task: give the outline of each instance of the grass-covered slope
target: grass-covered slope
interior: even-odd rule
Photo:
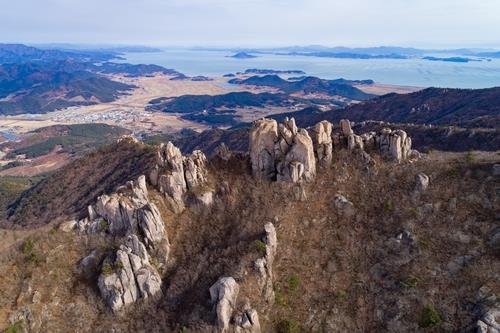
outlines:
[[[4,224],[22,227],[31,227],[43,225],[68,214],[76,214],[84,211],[89,204],[93,202],[98,195],[111,191],[131,179],[137,178],[139,174],[144,174],[151,166],[151,160],[154,156],[151,150],[144,146],[140,146],[127,142],[123,142],[103,147],[84,156],[65,166],[22,194],[18,200],[12,204],[9,212],[10,218]]]
[[[171,251],[161,298],[137,305],[122,316],[116,316],[106,308],[95,287],[96,276],[83,278],[76,268],[79,259],[96,249],[102,252],[112,251],[119,242],[106,241],[98,235],[83,237],[43,227],[10,249],[8,258],[0,262],[0,291],[6,300],[18,300],[0,304],[0,308],[7,316],[23,305],[30,309],[34,326],[53,332],[77,330],[83,332],[107,331],[206,332],[213,328],[215,318],[208,289],[220,276],[233,276],[240,284],[240,301],[246,300],[258,311],[263,332],[459,332],[473,328],[479,314],[476,310],[484,301],[480,295],[500,294],[497,273],[499,269],[498,250],[490,241],[498,225],[495,218],[499,203],[495,190],[499,179],[492,176],[493,155],[434,155],[412,164],[395,165],[376,158],[376,166],[367,170],[363,164],[346,151],[336,151],[332,168],[319,169],[315,181],[304,186],[307,196],[305,201],[295,201],[291,186],[254,180],[249,173],[247,158],[236,156],[228,162],[217,160],[211,161],[210,172],[218,194],[213,207],[208,210],[188,210],[178,216],[170,213],[162,203],[161,195],[150,188],[150,197],[158,205],[165,222],[171,245]],[[254,261],[263,255],[259,242],[266,222],[273,222],[277,230],[277,254],[273,267],[275,301],[271,304],[265,302],[250,277],[254,271]],[[346,217],[333,205],[333,197],[340,192],[354,204],[354,214]],[[424,171],[431,179],[429,189],[418,198],[414,198],[415,175]],[[67,185],[69,177],[61,177],[59,196],[69,192],[68,200],[79,201]],[[40,301],[31,302],[34,291],[40,293]],[[96,165],[98,158],[89,158]]]

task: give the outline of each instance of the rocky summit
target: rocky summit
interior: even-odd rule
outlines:
[[[355,134],[353,123],[343,118],[337,125],[325,120],[305,129],[298,127],[294,118],[262,119],[253,122],[248,138],[249,151],[232,151],[221,142],[210,159],[199,149],[185,154],[172,141],[151,146],[125,136],[91,161],[136,150],[144,152],[129,165],[132,177],[124,182],[105,176],[106,188],[81,209],[80,196],[71,195],[75,202],[42,228],[21,230],[27,234],[1,261],[2,316],[25,332],[248,332],[499,332],[499,228],[498,164],[487,156],[425,154],[412,149],[412,140],[404,130],[386,128]],[[64,175],[86,162],[85,157],[55,174],[64,190],[73,179]],[[26,199],[44,191],[27,193]]]

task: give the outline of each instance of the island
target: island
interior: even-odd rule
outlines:
[[[466,63],[474,61],[483,61],[480,59],[476,59],[461,57],[452,57],[442,58],[438,57],[426,56],[427,57],[423,57],[422,59],[430,61],[438,61],[451,62],[462,63]]]
[[[239,52],[231,56],[227,56],[229,57],[237,59],[246,59],[257,58],[257,56],[244,52]]]

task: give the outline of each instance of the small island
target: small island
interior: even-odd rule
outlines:
[[[462,57],[454,57],[442,58],[438,57],[426,56],[427,57],[423,57],[422,59],[430,61],[438,61],[451,62],[462,63],[466,63],[474,61],[483,61],[479,59],[474,59]]]
[[[256,74],[260,75],[287,74],[297,74],[299,75],[306,74],[304,71],[300,70],[281,70],[265,69],[261,69],[251,68],[253,69],[248,69],[243,72],[243,74]]]
[[[227,56],[229,57],[237,59],[246,59],[257,58],[257,56],[244,52],[239,52],[231,56]]]

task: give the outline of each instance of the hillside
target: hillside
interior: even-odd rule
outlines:
[[[379,131],[383,128],[399,128],[404,130],[413,138],[413,146],[420,151],[427,152],[434,150],[454,152],[481,151],[498,151],[500,148],[500,129],[466,129],[453,127],[439,126],[430,127],[425,125],[399,124],[374,121],[368,121],[355,124],[352,126],[358,133],[367,133],[371,131]],[[188,134],[170,139],[185,152],[201,149],[210,156],[222,142],[232,150],[242,152],[248,150],[248,146],[249,124],[242,123],[232,128],[226,130],[220,129],[215,129],[207,130],[199,134]],[[299,111],[291,114],[282,114],[268,116],[281,122],[288,116],[292,115],[297,117],[297,125],[307,127],[314,125],[311,121],[305,121],[304,114]],[[317,110],[318,118],[325,113]],[[307,109],[309,113],[314,109]],[[337,126],[334,131],[340,130]]]
[[[208,161],[199,153],[181,155],[172,144],[154,148],[127,140],[102,149],[71,164],[26,192],[12,209],[10,222],[24,230],[2,230],[7,240],[16,231],[19,238],[3,250],[0,262],[0,291],[5,301],[0,304],[0,327],[52,332],[138,331],[169,332],[476,332],[478,328],[496,325],[494,314],[498,311],[499,229],[495,219],[500,205],[495,190],[500,182],[496,154],[433,154],[396,161],[374,143],[350,149],[342,133],[333,151],[327,125],[310,136],[287,119],[279,133],[266,130],[278,125],[269,120],[256,123],[252,128],[249,154],[221,153]],[[282,178],[300,162],[307,173],[296,173],[297,180]],[[274,144],[286,135],[292,140],[275,148]],[[264,154],[272,145],[276,152],[268,157]],[[267,170],[278,173],[268,180]],[[168,187],[172,180],[179,181],[175,187]]]
[[[379,120],[397,123],[430,124],[437,125],[449,125],[468,128],[478,127],[489,128],[500,128],[500,88],[480,89],[471,90],[463,89],[451,89],[429,88],[409,94],[389,94],[366,102],[351,106],[339,111],[333,111],[320,117],[333,121],[348,118],[354,121]]]
[[[225,108],[252,107],[281,106],[285,107],[291,105],[296,102],[301,100],[284,94],[262,93],[255,94],[250,92],[232,92],[221,95],[185,95],[173,98],[160,98],[151,101],[148,108],[152,110],[176,113],[189,113],[207,111],[219,108]]]
[[[251,113],[251,108],[281,108],[304,107],[308,105],[320,105],[325,104],[331,107],[341,103],[326,100],[316,99],[306,99],[295,97],[282,93],[272,93],[230,92],[230,93],[219,95],[184,95],[172,98],[158,98],[150,101],[147,110],[183,114],[181,118],[209,124],[214,126],[227,125],[233,126],[241,122],[241,114],[237,114],[237,111]]]
[[[114,190],[128,180],[146,172],[148,167],[147,161],[153,158],[152,152],[145,147],[138,147],[125,141],[124,142],[102,147],[65,166],[55,173],[45,178],[35,186],[31,188],[9,205],[9,220],[1,223],[17,227],[26,226],[42,225],[67,214],[81,213],[94,200],[97,195]]]
[[[0,65],[0,114],[40,113],[44,113],[71,106],[94,104],[100,102],[111,102],[128,90],[132,90],[133,86],[114,81],[100,75],[87,71],[67,71],[55,69],[51,66],[47,67],[45,64],[26,63],[22,64],[14,64]]]
[[[263,76],[255,76],[245,79],[233,79],[229,81],[231,83],[258,86],[265,86],[279,89],[284,92],[290,94],[290,93],[317,94],[315,93],[326,94],[332,96],[340,96],[355,100],[366,100],[372,98],[373,96],[364,92],[359,89],[352,86],[354,84],[369,84],[374,82],[370,80],[362,81],[351,81],[342,79],[334,80],[327,80],[314,77],[306,77],[297,81],[288,81],[283,79],[277,75],[265,75]]]
[[[34,158],[48,153],[53,150],[56,146],[60,146],[61,150],[72,154],[84,152],[98,147],[102,145],[112,143],[122,136],[130,133],[130,131],[119,127],[102,124],[75,124],[73,125],[57,125],[41,128],[29,133],[19,141],[9,142],[0,145],[0,149],[9,152],[9,155],[20,155],[24,154],[28,158]]]

